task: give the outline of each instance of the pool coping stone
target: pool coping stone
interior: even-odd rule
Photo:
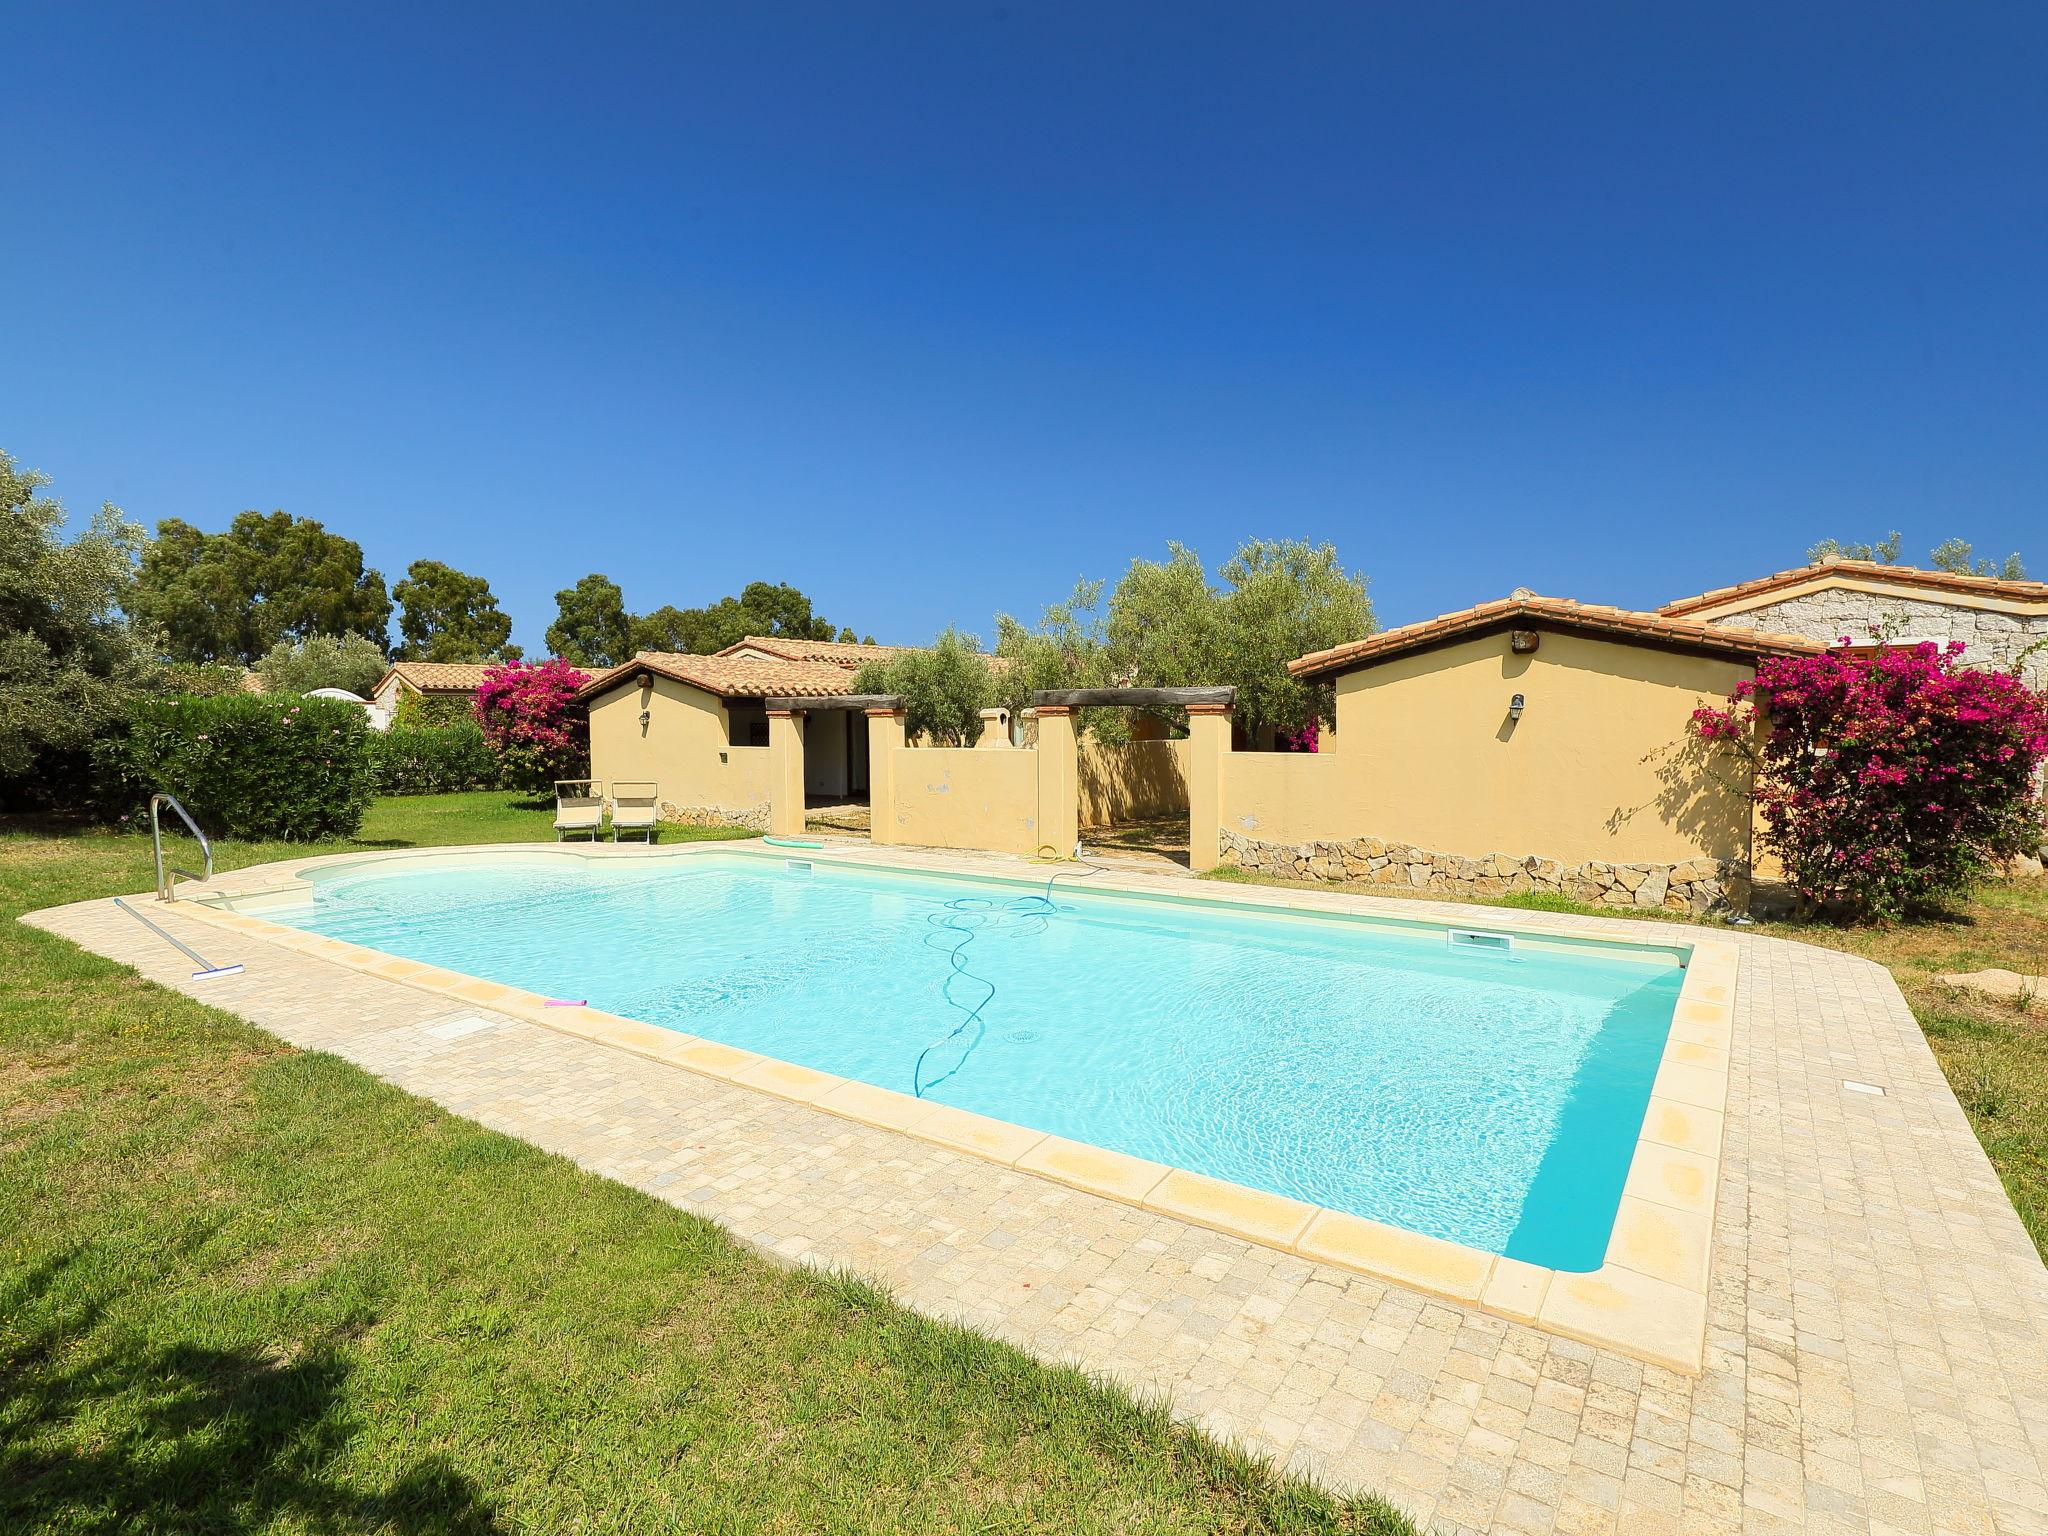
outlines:
[[[1685,952],[1685,973],[1602,1266],[1591,1272],[1555,1271],[1381,1222],[1084,1143],[585,1006],[562,1006],[536,993],[311,933],[257,915],[265,907],[304,902],[304,873],[346,865],[520,857],[634,860],[716,857],[775,863],[785,857],[738,842],[700,842],[653,848],[582,843],[497,845],[328,855],[246,868],[175,904],[179,912],[405,986],[509,1014],[537,1025],[989,1161],[1006,1168],[1452,1301],[1684,1373],[1699,1374],[1706,1350],[1714,1198],[1719,1190],[1739,948],[1708,933],[1678,928],[1670,938],[1645,935],[1642,926],[1600,925],[1562,935],[1506,914],[1486,928],[1535,940]],[[1110,871],[1088,877],[1085,889],[1173,902],[1324,913],[1424,928],[1470,927],[1470,920],[1363,916],[1339,894],[1217,883],[1162,891]],[[806,850],[808,862],[1036,886],[1044,880],[934,865],[900,848]],[[1671,1192],[1650,1171],[1671,1168],[1674,1155],[1695,1159],[1704,1191]],[[260,875],[275,883],[236,890]]]

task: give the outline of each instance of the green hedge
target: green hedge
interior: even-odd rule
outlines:
[[[290,695],[237,695],[140,699],[129,708],[125,733],[101,744],[96,755],[102,792],[123,814],[139,814],[152,791],[165,790],[176,796],[211,837],[305,840],[352,835],[359,829],[372,795],[366,710],[352,703]]]
[[[414,727],[394,726],[386,732],[370,734],[368,746],[372,780],[376,794],[404,795],[497,788],[500,783],[499,764],[475,720],[445,726]]]
[[[402,691],[394,708],[392,723],[394,727],[411,728],[444,727],[477,720],[474,695],[451,696],[447,695],[425,696]]]

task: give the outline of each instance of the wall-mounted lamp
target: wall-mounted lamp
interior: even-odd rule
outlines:
[[[638,720],[640,725],[645,726],[649,724],[651,718],[651,714],[649,710],[643,709],[639,714]]]
[[[1516,693],[1512,695],[1508,711],[1510,719],[1517,721],[1522,717],[1525,706],[1524,694]]]

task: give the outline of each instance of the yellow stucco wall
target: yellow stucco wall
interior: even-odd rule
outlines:
[[[769,803],[768,748],[728,746],[724,707],[718,696],[657,675],[651,689],[623,686],[592,700],[589,710],[593,775],[609,784],[617,780],[655,780],[664,807],[724,812],[737,816],[761,813]],[[650,718],[644,727],[638,718],[643,708]]]
[[[1134,741],[1126,745],[1106,745],[1090,738],[1082,741],[1078,756],[1080,826],[1094,828],[1122,822],[1187,813],[1187,740],[1161,739]]]
[[[1396,658],[1337,679],[1337,716],[1345,747],[1341,754],[1228,754],[1224,761],[1223,828],[1262,841],[1294,844],[1369,835],[1460,856],[1532,854],[1564,861],[1671,863],[1699,857],[1747,858],[1750,810],[1739,762],[1724,750],[1709,756],[1687,733],[1688,718],[1700,704],[1721,699],[1754,669],[1747,662],[1690,656],[1546,630],[1534,655],[1514,655],[1505,632]],[[1522,719],[1511,722],[1508,705],[1515,692],[1526,697]]]
[[[894,807],[874,806],[874,817],[890,816],[889,842],[928,846],[991,850],[1030,856],[1038,852],[1039,836],[1036,821],[1037,753],[1029,751],[985,751],[972,748],[903,748],[890,750]]]

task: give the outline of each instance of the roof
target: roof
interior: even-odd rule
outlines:
[[[393,663],[372,691],[379,692],[394,675],[416,691],[423,693],[473,693],[480,687],[486,670],[496,663],[444,663],[407,661]]]
[[[1297,677],[1327,676],[1478,633],[1524,626],[1568,629],[1620,642],[1705,653],[1744,656],[1819,653],[1828,647],[1811,639],[1533,595],[1515,595],[1405,626],[1290,661],[1288,670]]]
[[[722,657],[732,656],[744,650],[756,650],[771,656],[799,662],[821,662],[852,669],[871,661],[888,661],[914,647],[908,647],[797,639],[787,637],[749,635],[713,654]]]
[[[823,662],[795,660],[763,660],[737,656],[641,651],[632,660],[596,675],[576,695],[585,701],[617,687],[644,670],[728,698],[763,698],[773,695],[842,695],[851,693],[855,668]]]
[[[1850,576],[1940,592],[2048,603],[2048,583],[1966,575],[1870,561],[1839,558],[1793,568],[1737,585],[1716,589],[1672,602],[1657,611],[1671,617],[1743,601],[1831,576]]]

